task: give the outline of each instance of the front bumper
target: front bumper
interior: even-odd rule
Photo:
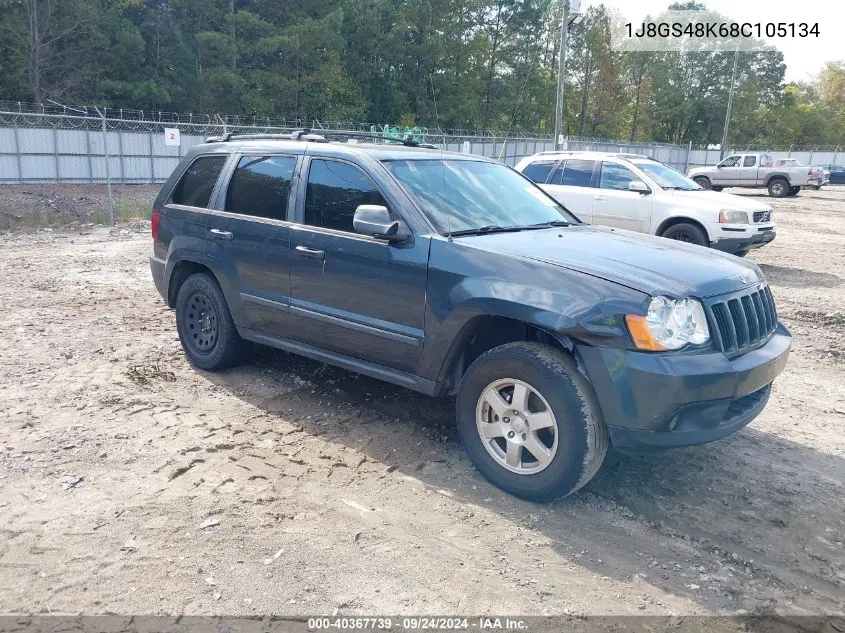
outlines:
[[[692,351],[673,353],[651,353],[585,346],[577,346],[594,387],[615,449],[632,454],[651,453],[669,448],[706,443],[726,436],[742,428],[759,415],[768,400],[772,383],[786,365],[792,337],[780,322],[771,338],[764,346],[732,359],[717,351]]]
[[[755,229],[753,233],[747,231],[734,237],[729,234],[719,237],[716,241],[711,244],[712,247],[723,252],[734,253],[762,247],[772,242],[776,237],[776,231],[774,227],[762,227]]]

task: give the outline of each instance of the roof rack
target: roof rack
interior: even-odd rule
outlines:
[[[289,134],[239,134],[229,133],[219,136],[206,138],[206,143],[226,142],[237,140],[288,140],[326,143],[331,142],[323,136],[308,128],[296,130]],[[437,149],[435,145],[428,143],[422,143],[414,139],[411,134],[402,139],[392,139],[381,134],[369,132],[343,131],[326,130],[329,135],[336,136],[364,138],[382,140],[398,141],[405,146],[432,149]]]

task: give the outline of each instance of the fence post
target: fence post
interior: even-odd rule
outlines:
[[[123,133],[120,129],[117,133],[118,135],[118,150],[119,154],[120,176],[120,180],[122,184],[125,184],[124,162]]]
[[[690,160],[692,149],[692,142],[690,139],[689,143],[686,156],[686,160],[685,175],[689,170]]]
[[[88,179],[89,183],[93,183],[93,168],[91,151],[91,147],[90,130],[86,126],[86,152],[88,168]]]
[[[52,138],[53,136],[54,163],[55,169],[55,179],[58,184],[59,180],[59,166],[58,143],[58,139],[57,128],[52,128],[53,133]]]
[[[15,146],[15,150],[17,162],[18,174],[18,182],[21,183],[23,182],[22,166],[22,159],[20,147],[19,134],[19,128],[16,126],[14,129]]]
[[[151,129],[148,134],[149,149],[150,159],[150,184],[153,185],[155,184],[155,166],[154,147],[153,132]]]
[[[115,215],[114,201],[112,191],[110,171],[110,158],[108,150],[108,143],[105,110],[101,113],[99,108],[95,108],[101,119],[102,134],[104,149],[105,171],[107,184],[109,203],[109,219],[110,225],[114,225]]]

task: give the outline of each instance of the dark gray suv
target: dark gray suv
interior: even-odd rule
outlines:
[[[412,146],[375,143],[332,143],[296,132],[290,139],[225,137],[192,148],[164,186],[154,205],[152,274],[159,292],[176,311],[177,331],[188,359],[201,370],[217,371],[244,359],[250,342],[273,346],[433,395],[456,395],[458,432],[472,461],[485,476],[508,492],[532,500],[547,500],[574,492],[594,477],[611,443],[622,452],[639,453],[711,441],[741,429],[761,412],[791,349],[789,332],[778,321],[771,293],[757,265],[708,249],[619,230],[587,226],[522,175],[492,160]]]

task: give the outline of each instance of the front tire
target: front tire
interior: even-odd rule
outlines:
[[[698,226],[694,224],[686,222],[682,222],[671,226],[660,235],[666,238],[707,247],[709,243],[706,233]]]
[[[782,198],[788,195],[790,188],[788,181],[783,178],[774,178],[769,183],[767,187],[770,196],[778,198]]]
[[[800,186],[795,186],[789,188],[788,196],[794,196],[798,194],[800,192],[801,188]]]
[[[548,501],[574,493],[592,479],[601,466],[608,448],[608,434],[594,392],[571,358],[558,349],[536,343],[518,342],[495,347],[475,360],[462,378],[457,397],[457,423],[459,435],[470,458],[479,471],[496,486],[513,495],[533,501]]]
[[[209,371],[217,371],[241,362],[246,344],[239,336],[221,289],[215,279],[204,273],[197,273],[187,278],[179,289],[176,302],[177,331],[184,351],[190,362],[197,367]]]

